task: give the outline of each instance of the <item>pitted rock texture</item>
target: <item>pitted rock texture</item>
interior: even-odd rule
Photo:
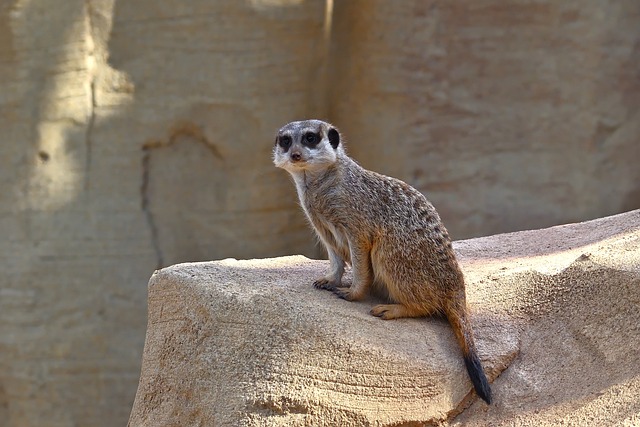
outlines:
[[[496,403],[489,407],[474,397],[449,325],[442,319],[404,319],[384,322],[367,314],[376,297],[355,304],[340,300],[328,292],[312,289],[311,282],[322,274],[328,263],[299,256],[271,259],[181,264],[157,271],[149,282],[149,320],[140,382],[129,426],[198,425],[278,426],[299,425],[383,426],[414,425],[552,425],[563,422],[586,425],[596,420],[599,425],[632,424],[638,420],[640,383],[639,356],[633,349],[640,347],[640,315],[637,308],[640,297],[640,210],[584,223],[455,242],[468,284],[467,293],[479,352],[492,383]]]

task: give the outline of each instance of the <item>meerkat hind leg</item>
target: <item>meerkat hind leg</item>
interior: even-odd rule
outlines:
[[[375,306],[370,310],[370,314],[374,316],[379,317],[385,320],[389,320],[401,318],[408,318],[423,317],[434,314],[425,310],[411,308],[402,304],[381,304]]]

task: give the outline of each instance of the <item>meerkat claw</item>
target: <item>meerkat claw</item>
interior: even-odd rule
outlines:
[[[380,309],[379,307],[381,306],[375,306],[370,310],[370,314],[376,317],[379,317],[381,318],[385,315],[383,314],[387,311],[384,309]]]
[[[334,282],[326,278],[322,278],[313,282],[313,286],[318,289],[321,289],[333,291],[337,286]]]
[[[374,306],[370,311],[370,314],[376,317],[378,317],[384,320],[390,320],[396,318],[392,313],[391,311],[391,307],[388,305],[382,304]]]
[[[353,301],[354,299],[353,295],[350,288],[348,287],[336,287],[331,291],[335,294],[340,298],[349,301]]]

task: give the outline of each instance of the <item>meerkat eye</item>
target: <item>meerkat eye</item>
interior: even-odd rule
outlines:
[[[290,147],[291,143],[291,137],[287,135],[286,135],[279,137],[279,145],[285,150],[286,150]]]
[[[307,133],[303,136],[303,144],[312,147],[318,144],[319,140],[319,138],[317,134],[311,132]]]

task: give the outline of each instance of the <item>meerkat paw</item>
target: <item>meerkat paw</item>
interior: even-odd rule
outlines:
[[[370,311],[370,314],[374,316],[379,317],[385,320],[390,320],[399,318],[410,317],[414,317],[404,305],[398,304],[382,304],[374,306]]]
[[[318,289],[321,289],[333,291],[335,289],[339,286],[339,282],[336,282],[336,281],[326,277],[323,277],[313,282],[313,286]]]
[[[333,289],[332,288],[332,292],[338,296],[340,298],[349,301],[356,301],[361,299],[362,295],[355,293],[352,287],[337,287]]]

